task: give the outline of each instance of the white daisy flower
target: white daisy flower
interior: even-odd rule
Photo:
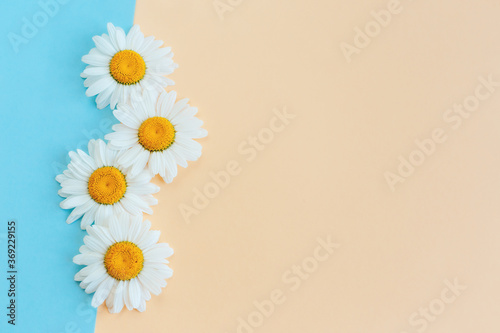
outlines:
[[[207,135],[207,131],[201,128],[203,122],[195,116],[197,109],[188,105],[188,98],[176,102],[176,92],[172,91],[168,93],[164,91],[160,94],[158,99],[146,93],[142,103],[135,103],[131,105],[120,104],[114,112],[115,117],[122,123],[113,126],[114,132],[105,136],[111,149],[127,150],[118,158],[118,162],[126,167],[131,167],[131,174],[134,175],[141,171],[147,166],[153,175],[159,174],[169,184],[177,174],[177,164],[183,167],[187,167],[187,161],[195,161],[201,156],[202,146],[193,139],[202,138]]]
[[[65,222],[71,223],[83,216],[80,228],[85,229],[93,223],[100,224],[110,216],[125,213],[136,216],[142,216],[143,211],[152,215],[152,209],[148,206],[157,204],[157,200],[151,195],[159,191],[159,187],[149,182],[153,176],[147,170],[130,177],[129,170],[116,162],[123,153],[111,149],[101,140],[90,140],[88,145],[89,155],[79,149],[75,154],[72,150],[69,154],[71,160],[68,169],[56,177],[62,188],[58,191],[58,195],[67,198],[60,203],[60,208],[73,210]]]
[[[84,237],[84,245],[80,247],[80,253],[74,257],[73,262],[79,265],[86,265],[74,277],[75,281],[81,281],[80,286],[89,294],[95,292],[91,305],[97,307],[105,301],[110,313],[119,313],[125,304],[128,310],[136,309],[141,312],[145,310],[147,301],[151,299],[151,294],[159,295],[162,288],[166,286],[166,279],[172,276],[173,271],[165,264],[169,262],[165,259],[174,253],[167,243],[157,243],[160,236],[160,231],[150,231],[151,224],[147,220],[143,222],[141,217],[132,217],[123,215],[118,218],[111,218],[108,222],[108,226],[93,225],[87,229],[89,235]]]
[[[172,60],[173,54],[170,47],[160,48],[164,42],[160,40],[155,40],[153,36],[145,38],[138,25],[134,25],[127,35],[121,28],[108,23],[108,34],[93,37],[96,46],[86,55],[82,57],[82,61],[88,65],[81,75],[85,80],[84,85],[87,89],[86,96],[98,95],[96,99],[97,107],[101,109],[109,105],[113,110],[118,102],[126,103],[132,100],[140,100],[143,91],[160,91],[169,85],[174,85],[173,81],[163,76],[172,73],[178,66]]]

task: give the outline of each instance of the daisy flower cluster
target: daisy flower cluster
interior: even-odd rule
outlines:
[[[201,156],[202,146],[194,140],[207,136],[207,131],[201,128],[203,122],[195,117],[197,109],[188,104],[188,99],[177,100],[175,91],[166,92],[164,88],[175,83],[164,76],[177,69],[170,47],[161,47],[164,43],[152,37],[145,37],[136,24],[127,34],[121,29],[108,22],[108,34],[92,37],[96,47],[81,59],[87,65],[82,74],[87,96],[96,96],[97,108],[102,109],[109,106],[120,123],[112,127],[113,132],[106,135],[104,140],[90,140],[87,153],[79,149],[69,153],[70,162],[66,170],[55,178],[62,185],[58,194],[65,199],[59,204],[62,209],[73,209],[66,220],[68,224],[81,219],[80,225],[88,234],[73,261],[77,264],[85,266],[74,277],[87,294],[94,293],[91,304],[95,307],[105,303],[110,313],[118,313],[125,307],[130,310],[144,311],[151,294],[158,295],[172,273],[166,258],[174,253],[167,243],[159,243],[160,231],[150,230],[150,221],[143,221],[143,213],[153,214],[151,207],[159,202],[152,196],[161,189],[150,181],[155,175],[159,175],[166,183],[171,183],[177,174],[177,166],[187,167],[189,161],[195,161]]]

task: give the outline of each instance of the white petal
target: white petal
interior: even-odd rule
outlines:
[[[102,78],[93,84],[87,89],[86,94],[89,97],[96,95],[101,92],[105,90],[107,88],[112,85],[114,80],[110,77],[107,76]]]
[[[144,251],[144,255],[146,259],[151,258],[149,259],[160,258],[162,259],[170,257],[174,252],[173,249],[169,247],[170,246],[166,243],[160,243],[156,244],[153,244],[151,247]]]
[[[154,270],[149,267],[144,267],[140,274],[139,273],[138,278],[142,285],[148,289],[151,293],[155,295],[159,295],[161,292],[161,287],[165,287],[166,283]]]
[[[112,217],[113,213],[113,209],[111,205],[99,205],[96,212],[95,219],[95,223],[98,225],[106,226],[108,222],[108,220]]]
[[[149,168],[154,175],[158,174],[160,172],[159,167],[159,163],[158,158],[161,158],[161,153],[157,152],[151,152],[148,163],[149,164]]]
[[[90,53],[82,57],[82,61],[87,64],[94,66],[104,66],[102,67],[108,66],[111,59],[111,57],[105,55],[99,51],[92,54],[90,54]]]
[[[140,30],[139,25],[134,25],[130,30],[126,37],[126,44],[128,49],[137,49],[141,44],[144,38],[143,34]]]
[[[119,101],[120,100],[122,99],[121,95],[123,90],[121,84],[116,84],[116,85],[113,92],[112,93],[110,99],[110,107],[111,109],[115,109],[116,106]]]
[[[104,54],[109,56],[113,56],[117,51],[118,50],[115,50],[111,43],[101,36],[95,36],[92,38],[95,43],[98,50]]]
[[[98,75],[102,75],[109,74],[109,67],[101,66],[88,66],[84,71],[83,73],[89,76]]]
[[[99,239],[104,246],[106,248],[112,245],[114,242],[113,238],[108,230],[108,228],[96,225],[87,229],[87,233],[92,237],[96,239]]]
[[[64,209],[70,209],[84,204],[89,200],[91,200],[90,196],[87,194],[85,195],[73,195],[67,198],[60,203],[60,207]]]
[[[129,281],[129,297],[132,305],[134,309],[135,308],[139,307],[141,302],[141,288],[140,284],[137,279],[138,278],[134,278]]]
[[[169,114],[168,119],[174,119],[178,113],[185,109],[187,106],[188,108],[188,103],[189,99],[188,98],[184,98],[184,99],[177,101],[174,106],[172,110]]]
[[[118,283],[113,290],[113,300],[111,308],[108,304],[108,308],[111,313],[119,313],[122,309],[124,305],[123,296],[124,281],[119,281]]]
[[[122,200],[127,199],[128,201],[129,208],[132,208],[129,206],[135,207],[131,209],[135,211],[139,210],[140,212],[139,214],[135,213],[131,213],[131,215],[138,215],[143,212],[144,212],[151,215],[153,212],[151,208],[137,195],[133,193],[127,192]],[[126,208],[124,204],[124,207],[127,211],[127,206]]]
[[[103,242],[98,239],[94,238],[90,236],[86,236],[84,237],[84,241],[85,245],[91,250],[102,254],[106,253],[107,247]]]
[[[134,201],[132,201],[126,197],[125,197],[121,199],[121,202],[124,209],[131,215],[137,216],[142,214],[142,212],[137,205],[135,205]]]
[[[93,307],[97,307],[103,303],[106,299],[111,291],[111,290],[113,286],[114,280],[113,278],[109,276],[100,284],[96,291],[94,295],[91,303]]]
[[[98,95],[96,98],[96,102],[97,106],[98,109],[102,109],[109,105],[110,101],[110,97],[116,85],[116,83],[114,83],[110,85],[110,86],[100,93]]]
[[[163,152],[163,159],[165,163],[167,174],[167,178],[172,179],[177,176],[177,166],[173,157],[168,151],[164,151],[166,152]]]
[[[88,212],[93,206],[94,204],[93,200],[90,200],[86,202],[86,203],[76,207],[74,209],[69,216],[66,221],[68,224],[74,222],[84,214]]]
[[[141,230],[142,218],[142,216],[138,215],[140,216],[132,216],[130,217],[131,221],[129,228],[127,232],[127,240],[131,242],[136,243],[136,242]]]
[[[138,240],[137,245],[142,249],[147,249],[151,247],[157,243],[161,234],[161,232],[156,230],[151,230],[144,234],[144,236],[140,239]]]
[[[93,252],[89,253],[81,254],[75,256],[72,261],[78,265],[90,265],[103,260],[103,255],[98,253]]]
[[[148,184],[138,185],[130,185],[129,188],[134,193],[138,195],[144,195],[151,194],[159,192],[160,188],[156,185],[152,183],[146,183]]]
[[[131,302],[129,294],[129,287],[130,281],[124,281],[123,297],[124,301],[125,304],[128,310],[133,310],[132,302]]]
[[[89,265],[81,269],[74,277],[75,281],[81,281],[85,279],[93,273],[95,272],[99,273],[103,269],[102,264],[98,263],[94,263],[94,264]],[[76,256],[72,259],[75,260]]]
[[[140,312],[144,312],[146,309],[146,301],[143,299],[142,298],[140,304],[137,308],[138,311]]]
[[[97,263],[92,265],[96,265],[96,269],[93,270],[82,282],[86,284],[87,285],[85,289],[86,293],[90,293],[95,292],[95,291],[103,280],[108,276],[104,267],[101,263]],[[89,267],[91,266],[86,266]]]
[[[124,31],[120,28],[116,28],[112,23],[108,23],[107,27],[108,29],[110,40],[116,50],[120,51],[125,49],[126,45],[125,35]]]
[[[136,117],[132,116],[129,112],[125,112],[121,109],[116,109],[113,113],[118,120],[122,123],[130,128],[135,129],[137,130],[140,126],[141,124]]]
[[[129,173],[131,177],[134,177],[143,171],[149,159],[150,153],[144,149],[138,154],[137,158],[133,164]]]
[[[99,205],[99,204],[96,203],[94,201],[93,204],[89,211],[83,215],[83,217],[81,223],[81,229],[84,230],[88,227],[94,222],[95,218],[95,214]]]
[[[117,163],[127,168],[131,166],[136,160],[137,162],[137,157],[144,151],[145,151],[141,146],[137,145],[136,145],[131,148],[127,150],[118,158]],[[131,175],[126,175],[128,176],[127,178],[131,177],[132,179]]]
[[[174,90],[170,92],[164,92],[159,96],[158,105],[159,112],[159,116],[163,117],[168,118],[170,112],[173,108],[177,94]]]
[[[158,204],[158,200],[156,199],[151,195],[142,195],[141,198],[148,206],[153,206]]]

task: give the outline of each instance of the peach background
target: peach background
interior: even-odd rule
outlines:
[[[403,11],[348,64],[339,48],[341,42],[353,43],[354,29],[371,21],[370,11],[385,8],[389,1],[324,0],[320,1],[260,0],[232,1],[234,10],[225,13],[223,21],[218,17],[211,0],[160,1],[138,0],[135,20],[147,35],[154,35],[172,46],[179,67],[173,76],[179,97],[190,97],[210,136],[200,141],[204,147],[202,159],[181,170],[173,184],[161,184],[160,203],[149,218],[176,252],[170,262],[175,274],[161,294],[150,301],[144,314],[126,311],[111,316],[103,306],[99,309],[95,332],[237,332],[238,317],[245,318],[255,310],[253,302],[268,299],[275,288],[284,291],[286,299],[254,332],[343,332],[410,333],[418,330],[407,321],[413,312],[439,298],[447,280],[457,279],[468,288],[427,327],[425,332],[492,332],[500,330],[498,305],[500,265],[499,205],[500,199],[500,130],[500,90],[487,100],[455,131],[441,119],[445,110],[474,92],[478,76],[492,74],[500,82],[500,5],[491,1],[401,1]],[[407,157],[416,147],[413,140],[428,138],[436,126],[444,129],[448,139],[403,183],[392,192],[384,179],[384,171],[396,172],[399,154]],[[200,189],[211,180],[209,173],[223,170],[231,159],[238,162],[242,170],[188,225],[179,212],[179,204],[191,204],[195,187]],[[326,238],[329,234],[341,246],[293,292],[281,277],[292,266],[313,255],[317,237]],[[273,109],[285,106],[296,118],[249,163],[237,148],[242,142],[270,124]]]

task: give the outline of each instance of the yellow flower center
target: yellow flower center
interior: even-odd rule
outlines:
[[[146,65],[144,60],[141,55],[134,51],[130,50],[124,50],[116,53],[111,60],[109,66],[110,73],[115,80],[120,83],[126,85],[136,84],[138,82],[143,78],[146,72]]]
[[[138,132],[139,142],[144,148],[150,151],[162,151],[166,149],[174,142],[175,138],[175,131],[174,127],[169,120],[163,117],[151,117],[144,121],[141,125]]]
[[[107,271],[110,276],[118,280],[129,280],[134,278],[142,271],[144,262],[144,257],[140,248],[132,242],[126,241],[118,242],[110,246],[107,251],[104,258],[104,264]]]
[[[125,177],[118,168],[106,166],[95,170],[90,177],[88,183],[88,191],[93,200],[97,202],[97,203],[111,205],[117,203],[125,194],[127,186]]]

